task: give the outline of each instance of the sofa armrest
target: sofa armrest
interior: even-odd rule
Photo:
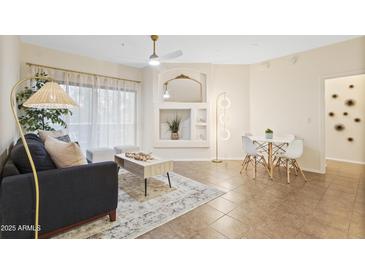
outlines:
[[[40,200],[40,210],[39,223],[41,227],[40,233],[45,233],[63,227],[68,226],[93,217],[99,214],[107,213],[117,208],[118,198],[118,182],[117,165],[113,162],[104,162],[67,168],[43,171],[38,173],[39,180]],[[2,180],[0,191],[0,206],[1,213],[0,223],[10,225],[25,225],[34,224],[35,198],[33,175],[30,173],[20,175],[7,177]],[[26,231],[14,231],[11,235],[12,238],[32,238],[33,232]],[[1,237],[6,238],[7,234],[2,231]]]

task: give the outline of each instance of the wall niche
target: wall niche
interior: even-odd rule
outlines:
[[[209,132],[210,128],[209,123],[209,107],[207,101],[207,78],[206,74],[200,72],[192,69],[180,68],[175,68],[163,71],[158,76],[158,102],[155,114],[155,122],[157,130],[155,132],[154,147],[159,148],[172,148],[185,147],[190,148],[205,147],[209,147]],[[179,132],[180,139],[174,140],[170,137],[170,133],[168,129],[168,121],[170,121],[175,117],[179,117],[182,121]]]

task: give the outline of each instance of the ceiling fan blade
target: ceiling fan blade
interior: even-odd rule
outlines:
[[[174,59],[179,57],[183,55],[183,52],[180,50],[178,50],[167,54],[160,57],[160,60],[165,60]]]

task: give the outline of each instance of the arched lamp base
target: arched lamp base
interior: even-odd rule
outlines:
[[[212,160],[213,163],[221,163],[224,161],[217,159]]]

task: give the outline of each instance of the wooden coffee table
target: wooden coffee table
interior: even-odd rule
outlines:
[[[114,158],[115,162],[119,165],[118,166],[140,177],[144,178],[145,186],[145,196],[147,196],[147,186],[148,178],[151,177],[160,175],[167,174],[169,185],[171,189],[171,183],[169,173],[171,171],[173,171],[173,160],[168,160],[156,159],[145,161],[141,161],[126,157],[124,152],[121,154],[116,154]]]

